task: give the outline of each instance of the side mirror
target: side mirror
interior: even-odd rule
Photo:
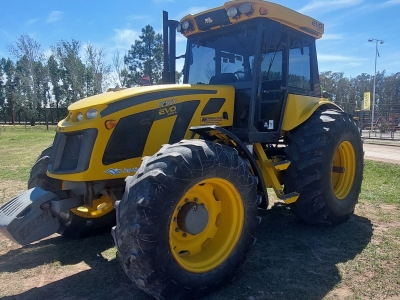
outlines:
[[[330,98],[331,98],[331,94],[326,91],[323,91],[322,93],[322,97],[327,99]]]

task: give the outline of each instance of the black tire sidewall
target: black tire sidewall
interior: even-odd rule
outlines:
[[[129,277],[147,292],[158,298],[177,298],[181,299],[196,298],[215,290],[234,275],[234,271],[243,261],[250,245],[254,242],[253,235],[256,224],[257,207],[256,180],[250,173],[246,164],[238,155],[236,150],[214,143],[201,141],[202,147],[207,148],[204,152],[200,151],[194,155],[184,155],[186,162],[178,161],[171,164],[167,161],[173,161],[178,153],[187,153],[187,147],[171,147],[171,153],[164,153],[160,157],[156,154],[150,159],[146,158],[143,165],[135,176],[128,179],[125,194],[117,210],[117,241],[124,231],[128,232],[129,240],[122,238],[124,245],[116,242],[122,265]],[[194,186],[202,181],[213,178],[219,178],[227,180],[234,185],[241,198],[244,211],[244,216],[242,232],[238,241],[228,258],[213,270],[203,273],[195,273],[187,271],[180,266],[174,258],[170,248],[169,239],[170,224],[177,205],[184,195]],[[144,239],[144,235],[155,239],[155,246],[142,251],[149,256],[140,261],[135,257],[135,264],[129,256],[131,253],[144,248],[135,243],[135,238]],[[154,270],[152,277],[156,282],[166,278],[169,282],[166,287],[160,288],[143,278],[149,270]],[[138,224],[132,224],[145,214],[147,218]],[[215,155],[217,150],[229,155],[222,156]],[[145,221],[154,222],[158,225],[150,224],[144,228]],[[237,172],[232,171],[232,165],[239,166]],[[203,168],[190,169],[191,164]],[[210,158],[210,149],[215,157]],[[159,176],[163,171],[166,175]],[[129,243],[134,244],[132,249]],[[147,283],[142,285],[143,280]]]
[[[360,192],[363,172],[363,152],[361,136],[351,116],[345,112],[335,109],[320,108],[305,122],[290,132],[287,138],[288,145],[285,149],[286,157],[291,163],[288,169],[284,172],[283,176],[286,193],[295,192],[301,193],[298,200],[290,206],[293,212],[304,221],[311,224],[337,225],[346,220],[353,212]],[[332,168],[334,155],[340,144],[345,141],[351,142],[355,155],[355,171],[353,184],[347,196],[343,199],[338,199],[334,192],[332,184]]]
[[[357,201],[360,191],[359,186],[361,187],[363,163],[363,156],[358,154],[363,153],[361,140],[359,137],[359,133],[356,127],[350,122],[343,122],[343,120],[339,118],[336,122],[334,132],[330,137],[331,139],[331,144],[326,148],[330,150],[326,155],[326,167],[323,168],[324,172],[324,178],[329,178],[329,180],[323,180],[323,189],[325,192],[326,204],[335,215],[345,217],[354,212],[354,207]],[[353,187],[344,199],[338,199],[334,193],[331,180],[332,176],[333,157],[340,144],[346,141],[350,142],[352,144],[356,159],[355,166],[356,167],[353,183]]]
[[[157,258],[155,264],[158,265],[165,264],[166,272],[170,274],[175,274],[175,280],[184,285],[188,285],[194,282],[200,282],[205,286],[215,283],[215,278],[222,278],[226,276],[227,272],[241,263],[240,258],[249,244],[248,238],[253,226],[254,218],[244,218],[244,222],[241,236],[239,239],[235,248],[229,257],[219,266],[215,269],[207,273],[198,274],[185,271],[178,264],[172,255],[169,243],[169,226],[177,204],[186,192],[196,184],[188,186],[183,184],[177,189],[180,190],[179,194],[172,193],[168,196],[172,198],[168,206],[169,208],[165,215],[162,215],[162,219],[160,220],[160,224],[165,224],[165,226],[161,226],[160,235],[160,239],[157,244],[157,246],[160,250],[161,256]],[[198,182],[211,178],[218,177],[224,179],[228,178],[222,174],[217,175],[207,176],[199,178]],[[252,209],[247,203],[242,200],[244,211],[244,216],[249,215],[249,211]],[[230,182],[238,186],[239,182],[229,177]],[[241,199],[245,198],[241,193]]]

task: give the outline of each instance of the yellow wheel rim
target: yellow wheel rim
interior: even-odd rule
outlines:
[[[105,195],[102,196],[102,197],[93,201],[93,205],[92,207],[86,206],[82,206],[75,208],[71,209],[71,212],[83,218],[98,218],[107,214],[112,211],[114,207],[112,202],[109,196]]]
[[[342,200],[346,198],[350,192],[352,188],[354,180],[356,167],[356,160],[354,148],[350,142],[344,140],[338,147],[334,155],[332,170],[332,185],[334,193],[337,199]]]
[[[176,206],[170,223],[169,234],[170,249],[177,263],[185,270],[196,273],[203,273],[214,269],[223,263],[231,253],[239,240],[243,228],[244,218],[244,210],[241,196],[233,184],[226,180],[219,178],[211,178],[202,181],[194,186],[184,195]]]

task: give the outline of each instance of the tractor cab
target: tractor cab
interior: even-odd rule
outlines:
[[[189,15],[181,20],[177,29],[188,38],[184,69],[184,83],[195,84],[224,85],[232,85],[235,89],[233,128],[230,130],[244,142],[277,142],[281,137],[284,110],[289,94],[317,97],[321,96],[315,45],[315,39],[322,35],[323,25],[315,20],[285,8],[285,12],[290,12],[300,25],[293,29],[293,24],[285,21],[286,14],[281,16],[280,22],[275,21],[283,8],[278,5],[266,2],[249,2],[236,4],[234,0],[227,3],[222,7],[193,16]]]

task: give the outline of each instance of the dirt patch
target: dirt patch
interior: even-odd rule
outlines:
[[[3,180],[1,181],[0,182],[0,205],[8,201],[20,193],[27,189],[27,183],[22,181],[14,180]]]
[[[380,161],[389,163],[400,164],[400,147],[396,146],[392,146],[373,144],[364,143],[363,147],[364,149],[364,155],[365,159],[373,160],[376,161]]]
[[[400,220],[397,207],[393,205],[374,205],[360,200],[354,215],[345,223],[336,227],[327,227],[307,226],[297,220],[285,206],[277,202],[267,211],[260,211],[262,221],[256,233],[257,242],[252,248],[246,261],[239,270],[234,281],[205,299],[338,299],[354,298],[398,299],[400,295],[400,246],[395,237]],[[82,240],[71,240],[55,235],[29,246],[21,247],[0,236],[0,296],[9,299],[40,299],[50,297],[54,299],[152,299],[134,286],[125,275],[115,257],[115,250],[110,234]],[[386,219],[381,218],[382,214],[387,215]]]

